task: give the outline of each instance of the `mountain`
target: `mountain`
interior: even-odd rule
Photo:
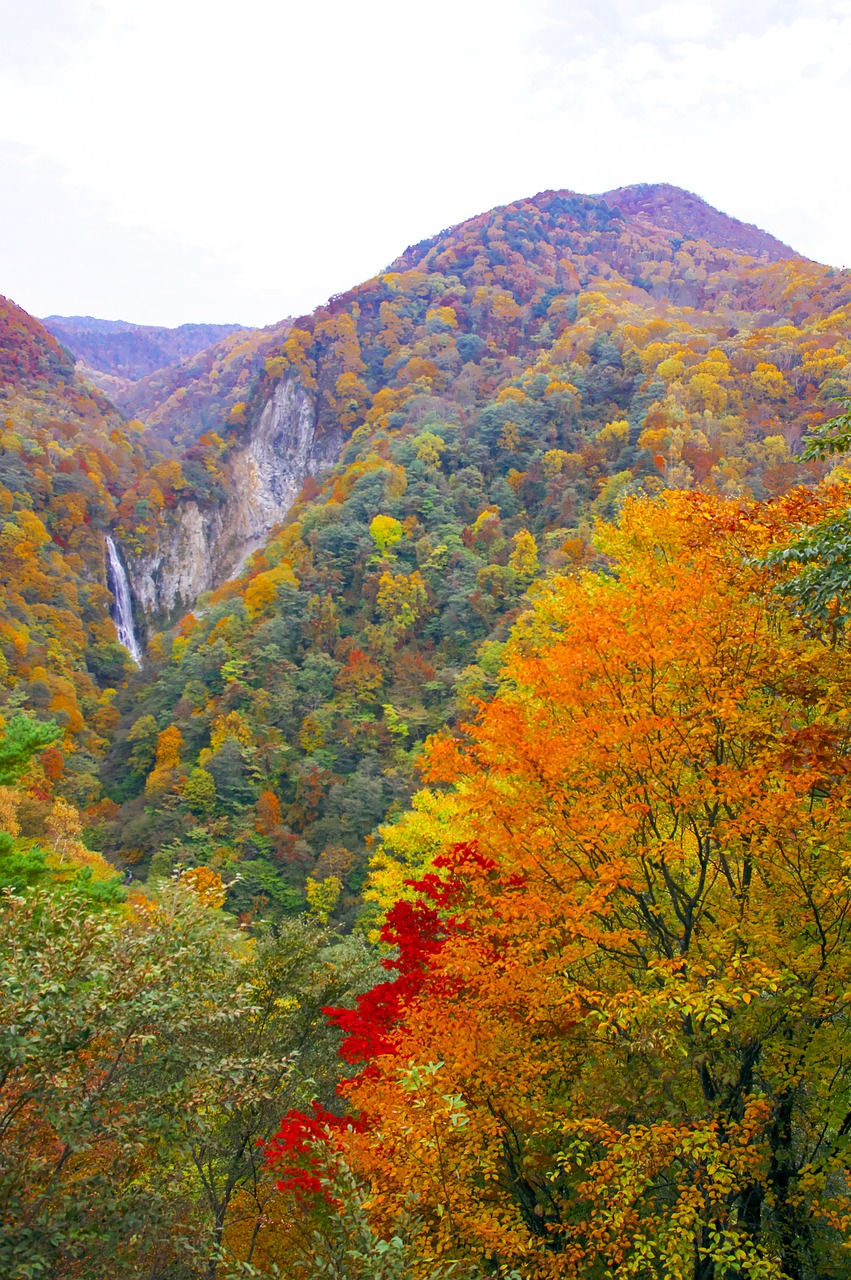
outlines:
[[[5,1046],[5,1210],[0,1216],[0,1274],[98,1277],[337,1274],[342,1257],[370,1276],[503,1273],[539,1279],[632,1272],[846,1275],[848,883],[847,467],[803,460],[802,438],[851,396],[851,274],[818,265],[676,188],[636,187],[598,197],[554,190],[489,211],[408,248],[386,270],[290,323],[227,338],[138,382],[140,415],[127,420],[40,322],[0,299],[0,881],[0,959],[10,1011]],[[141,668],[118,643],[111,610],[146,643]]]
[[[673,188],[641,186],[596,197],[554,190],[489,211],[408,248],[382,272],[306,315],[265,330],[233,332],[185,360],[147,375],[121,394],[129,423],[76,370],[56,338],[10,303],[4,314],[5,481],[0,496],[16,526],[34,533],[23,552],[10,543],[1,638],[9,696],[44,710],[60,706],[57,680],[78,680],[69,719],[68,766],[54,784],[92,810],[90,840],[136,876],[203,861],[224,872],[233,906],[248,915],[293,910],[308,883],[339,877],[341,918],[353,918],[379,826],[408,801],[422,741],[494,687],[503,642],[538,576],[597,564],[592,523],[615,515],[629,496],[700,487],[717,494],[768,497],[820,476],[825,468],[799,461],[800,438],[851,385],[851,276],[805,260],[768,236]],[[111,626],[104,542],[114,537],[131,585],[137,626],[148,643],[144,669],[131,679]],[[18,589],[17,555],[42,567],[36,586]]]
[[[126,652],[118,645],[110,611],[112,600],[104,543],[123,496],[141,475],[157,474],[158,459],[103,395],[79,379],[68,354],[42,325],[9,300],[0,297],[0,511],[0,681],[3,707],[27,707],[58,722],[64,736],[52,764],[62,772],[65,794],[85,807],[99,799],[98,761],[119,716],[110,703],[131,669]]]
[[[189,445],[205,432],[226,430],[230,414],[248,397],[268,351],[281,343],[292,321],[287,319],[260,330],[218,325],[184,325],[174,329],[149,327],[83,317],[50,317],[43,323],[77,359],[78,373],[102,389],[126,416],[145,422],[151,436],[164,444]]]
[[[233,332],[178,363],[157,369],[125,387],[113,397],[124,413],[142,420],[156,436],[182,444],[190,443],[206,431],[226,431],[230,415],[240,416],[239,406],[251,397],[254,381],[262,373],[266,356],[283,342],[292,320],[287,319],[266,328]]]
[[[241,328],[237,325],[184,324],[176,328],[137,325],[123,321],[110,321],[87,316],[63,316],[51,315],[41,322],[74,356],[89,373],[133,382],[153,372],[186,359]]]
[[[799,441],[851,382],[851,276],[810,262],[687,195],[645,188],[634,208],[567,191],[551,191],[490,211],[407,249],[387,270],[295,321],[264,356],[262,369],[224,435],[183,451],[173,502],[145,507],[143,546],[135,546],[139,487],[124,502],[121,528],[131,581],[154,626],[146,662],[101,775],[121,812],[98,831],[101,848],[139,874],[203,862],[224,873],[235,910],[280,913],[311,883],[342,882],[339,919],[354,919],[369,859],[381,845],[380,826],[407,803],[424,737],[467,713],[471,699],[493,690],[504,638],[540,574],[598,565],[592,522],[615,515],[629,496],[700,487],[720,495],[769,497],[818,478],[825,468],[799,461]],[[238,579],[216,585],[216,575],[238,551],[249,556]],[[172,745],[157,765],[160,734]]]
[[[746,243],[760,266],[787,259],[792,252],[776,240],[718,212],[694,196],[670,187],[641,187],[595,199],[569,192],[545,192],[531,200],[483,215],[409,249],[388,270],[432,269],[440,255],[451,255],[459,279],[470,289],[482,268],[493,284],[508,274],[510,256],[522,263],[502,304],[508,308],[500,326],[512,329],[508,342],[485,305],[454,310],[455,337],[435,340],[444,357],[456,352],[445,373],[456,373],[489,337],[496,347],[516,357],[555,336],[570,316],[571,298],[591,281],[614,279],[679,305],[702,307],[706,301],[703,280],[710,280],[709,295],[722,286],[722,267],[731,278],[741,259],[740,246]],[[284,513],[301,481],[327,460],[339,430],[339,405],[333,378],[358,378],[342,361],[335,374],[333,360],[311,405],[324,442],[315,449],[305,443],[302,426],[286,415],[265,427],[265,442],[256,453],[245,414],[259,422],[259,411],[273,393],[265,363],[287,360],[285,340],[293,322],[285,321],[278,328],[234,335],[183,364],[149,376],[117,398],[123,409],[142,418],[158,436],[199,452],[193,442],[205,432],[229,437],[236,476],[229,484],[230,467],[225,465],[215,499],[198,503],[177,508],[178,523],[168,520],[155,546],[134,568],[136,594],[157,618],[191,602],[257,548]],[[329,303],[331,315],[350,297],[363,315],[357,331],[380,328],[375,287],[368,284]],[[380,386],[388,349],[367,336],[373,362],[361,387],[365,393]],[[728,305],[749,308],[749,300],[735,297],[743,282],[737,279]],[[247,495],[239,476],[256,476],[256,489]],[[315,319],[305,318],[305,331],[314,342]],[[650,221],[648,210],[660,209],[658,224]],[[294,452],[288,444],[298,438],[302,441]]]
[[[600,198],[634,220],[643,219],[647,225],[669,229],[685,240],[703,240],[712,246],[751,256],[763,261],[775,262],[796,257],[795,251],[774,237],[751,224],[747,224],[718,211],[694,194],[668,184],[637,184],[605,192]]]

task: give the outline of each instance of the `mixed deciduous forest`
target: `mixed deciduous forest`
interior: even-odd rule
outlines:
[[[337,1280],[827,1279],[847,1275],[851,1225],[851,1034],[845,1002],[851,983],[851,733],[846,618],[851,607],[851,273],[822,266],[675,187],[636,186],[595,197],[552,191],[486,213],[410,248],[384,271],[313,312],[262,330],[197,325],[171,331],[51,316],[48,329],[9,300],[0,303],[0,984],[0,1271],[14,1280],[333,1277]],[[256,505],[257,474],[241,464],[284,391],[299,395],[330,465],[299,472],[296,500],[228,578],[170,611],[131,599],[142,665],[118,642],[112,538],[132,588],[143,569],[155,578],[191,512],[211,530]]]

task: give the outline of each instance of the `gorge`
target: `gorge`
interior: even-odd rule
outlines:
[[[163,525],[153,548],[130,561],[129,572],[134,596],[149,617],[171,619],[176,610],[189,610],[200,595],[239,573],[249,555],[263,546],[274,528],[284,520],[305,480],[330,466],[339,454],[344,439],[339,429],[317,433],[315,400],[294,377],[278,380],[256,423],[227,455],[224,501],[203,511],[196,501],[182,502],[175,519]]]
[[[193,325],[191,334],[87,319],[85,350],[67,316],[45,325],[0,299],[0,982],[11,1013],[0,1040],[0,1273],[18,1280],[222,1280],[333,1276],[338,1280],[557,1280],[609,1276],[840,1280],[848,1271],[851,1081],[847,994],[851,987],[849,574],[851,471],[851,273],[818,264],[676,187],[642,184],[596,196],[549,190],[490,210],[409,247],[384,270],[311,311],[260,331]]]

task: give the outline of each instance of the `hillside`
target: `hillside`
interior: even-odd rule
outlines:
[[[43,319],[42,323],[74,356],[89,371],[132,383],[157,370],[182,361],[240,329],[238,325],[185,324],[175,328],[138,325],[122,321],[113,321],[84,316],[52,316]]]
[[[206,431],[226,434],[231,416],[240,417],[240,408],[251,396],[255,380],[263,370],[265,357],[283,341],[292,321],[287,319],[276,325],[254,330],[242,329],[224,336],[183,360],[155,370],[113,393],[114,402],[128,415],[142,420],[154,435],[187,446]]]
[[[111,700],[130,670],[127,655],[118,644],[110,615],[111,597],[103,543],[124,493],[156,462],[139,435],[101,394],[77,379],[71,358],[48,331],[9,300],[0,299],[0,508],[3,518],[0,544],[0,715],[24,706],[59,723],[63,737],[52,755],[51,774],[41,779],[42,801],[60,779],[63,792],[85,807],[99,800],[98,761],[119,718]],[[37,820],[38,803],[30,817]]]
[[[306,485],[280,531],[250,559],[241,578],[201,597],[198,609],[150,641],[148,662],[102,776],[121,813],[97,833],[101,847],[142,874],[204,861],[232,881],[229,902],[247,915],[298,910],[306,885],[341,880],[340,918],[352,920],[380,824],[407,804],[423,740],[493,688],[503,642],[538,576],[599,563],[592,541],[593,521],[615,516],[628,496],[699,487],[720,496],[771,498],[825,471],[797,459],[800,437],[849,386],[851,276],[810,262],[686,195],[676,202],[649,188],[634,213],[594,197],[553,191],[491,211],[406,250],[386,271],[297,321],[272,351],[218,462],[223,490],[238,494],[227,460],[254,439],[275,396],[300,396],[312,407],[314,440],[348,439],[334,468]],[[666,225],[650,222],[648,207],[664,201]],[[720,243],[724,236],[755,251],[744,254]],[[687,238],[698,227],[719,242]]]
[[[795,251],[769,234],[753,225],[744,223],[718,211],[694,194],[667,184],[638,184],[605,192],[600,198],[632,219],[643,219],[648,225],[669,230],[686,240],[703,240],[712,246],[751,256],[764,261],[774,262],[796,257]]]
[[[14,1280],[193,1280],[333,1276],[353,1280],[561,1280],[622,1274],[841,1280],[847,1273],[851,1061],[847,1014],[851,983],[849,574],[851,411],[836,421],[836,398],[851,402],[851,274],[821,266],[676,188],[640,186],[596,197],[554,190],[481,214],[407,249],[384,271],[297,320],[228,337],[134,383],[143,420],[122,415],[40,322],[0,299],[0,984],[8,1010],[0,1042],[0,1271]],[[110,618],[120,605],[125,639],[133,616],[145,653],[132,664]]]

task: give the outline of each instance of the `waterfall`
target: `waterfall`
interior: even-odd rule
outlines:
[[[109,575],[111,579],[115,604],[115,623],[119,642],[126,649],[137,666],[141,666],[142,652],[136,636],[133,619],[131,594],[127,575],[118,553],[115,543],[111,537],[107,535],[106,540],[109,562]]]

